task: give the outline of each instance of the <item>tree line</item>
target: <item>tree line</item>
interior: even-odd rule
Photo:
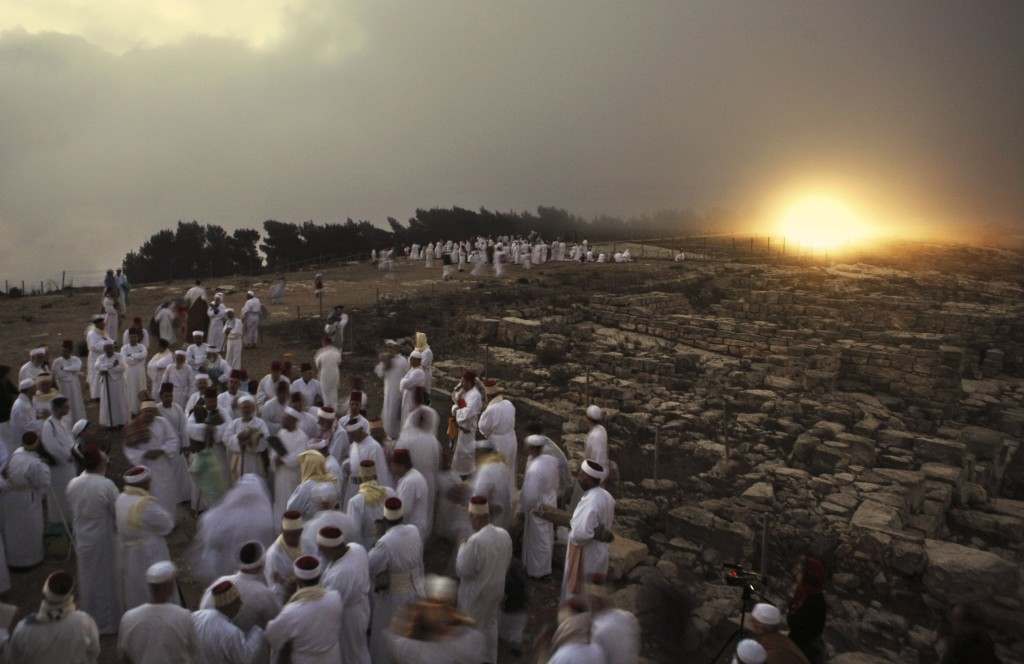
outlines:
[[[381,228],[366,220],[320,223],[309,221],[300,224],[268,220],[263,222],[262,232],[249,228],[237,229],[229,233],[217,225],[179,221],[175,230],[165,229],[154,234],[138,249],[125,255],[123,267],[133,283],[281,271],[322,258],[367,258],[372,250],[397,249],[416,243],[425,244],[439,240],[469,240],[478,236],[526,236],[534,232],[547,241],[559,238],[568,242],[620,240],[678,236],[698,232],[709,220],[690,211],[665,211],[626,219],[604,215],[588,220],[560,208],[540,206],[535,211],[503,212],[482,208],[476,211],[458,207],[420,209],[404,224],[392,217],[387,218],[388,229]]]

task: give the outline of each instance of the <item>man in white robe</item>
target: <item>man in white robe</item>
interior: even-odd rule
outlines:
[[[266,424],[271,435],[276,435],[282,425],[285,411],[289,406],[289,384],[284,381],[281,381],[276,384],[276,393],[274,398],[265,402],[260,408],[260,417]]]
[[[260,300],[252,291],[247,291],[246,300],[241,310],[240,314],[244,329],[244,346],[250,348],[257,346],[259,336],[259,326],[263,317],[263,306]]]
[[[278,360],[273,360],[270,366],[270,372],[259,381],[256,394],[254,395],[257,405],[261,407],[268,402],[274,400],[278,394],[279,383],[284,382],[290,387],[290,379],[282,373],[282,363]]]
[[[569,524],[570,530],[566,553],[561,595],[563,600],[581,592],[584,581],[596,574],[606,576],[609,562],[608,545],[614,538],[611,531],[614,518],[614,498],[599,485],[608,472],[595,461],[587,459],[582,464],[577,479],[584,492],[574,511]],[[543,517],[548,513],[542,510],[539,514]]]
[[[105,331],[105,320],[103,316],[93,317],[92,324],[86,329],[86,344],[88,351],[86,362],[87,368],[87,379],[89,384],[90,398],[95,400],[100,398],[98,377],[95,370],[95,362],[103,353],[104,342],[110,338]]]
[[[313,377],[313,366],[309,363],[303,363],[301,366],[301,377],[292,383],[291,388],[292,393],[298,392],[302,394],[305,406],[308,409],[317,406],[325,405],[321,382]],[[335,397],[335,406],[337,400]]]
[[[173,386],[165,384],[159,392],[159,401],[157,405],[157,414],[166,420],[177,436],[177,454],[170,457],[173,468],[173,473],[178,491],[178,503],[198,498],[195,485],[189,473],[188,466],[188,461],[186,457],[190,442],[188,431],[189,418],[185,414],[184,409],[173,401]]]
[[[237,480],[243,473],[254,473],[265,479],[267,472],[262,457],[267,448],[267,440],[270,434],[267,424],[261,419],[255,416],[256,408],[255,399],[249,395],[244,395],[238,399],[240,417],[232,421],[224,432],[224,438],[227,449],[231,481]]]
[[[608,663],[635,664],[639,663],[641,630],[637,618],[631,612],[613,607],[608,600],[608,590],[603,584],[603,577],[592,577],[588,590],[588,599],[591,615],[591,642],[601,647]]]
[[[205,372],[210,376],[211,384],[219,388],[227,384],[232,368],[223,357],[221,357],[219,349],[206,344],[206,359]]]
[[[121,353],[126,366],[125,377],[127,397],[130,415],[136,415],[139,411],[139,405],[144,398],[139,395],[147,391],[147,362],[148,350],[141,342],[137,333],[133,332],[129,334],[129,345],[122,347]]]
[[[556,443],[543,434],[543,425],[535,421],[527,425],[527,437],[536,436],[542,440],[542,454],[552,456],[558,464],[559,482],[558,494],[560,503],[567,502],[575,486],[575,480],[566,455]]]
[[[439,416],[436,411],[428,406],[420,406],[411,413],[396,444],[396,449],[403,448],[408,450],[412,461],[412,465],[424,478],[427,484],[427,500],[428,506],[427,521],[432,531],[437,497],[437,477],[440,467],[442,447],[436,436]]]
[[[370,577],[378,580],[374,590],[370,649],[373,664],[387,664],[391,662],[387,639],[387,630],[395,613],[407,604],[424,595],[423,574],[423,547],[419,532],[413,525],[403,523],[403,505],[396,496],[385,500],[382,524],[384,532],[369,553]]]
[[[349,321],[349,316],[344,311],[344,305],[336,305],[333,312],[329,318],[325,330],[326,336],[330,337],[333,345],[342,350],[344,346],[344,333]]]
[[[119,548],[119,562],[121,569],[122,606],[129,610],[146,602],[146,571],[155,563],[168,560],[170,556],[165,537],[174,529],[174,518],[149,494],[150,478],[149,470],[143,466],[134,466],[124,474],[125,487],[115,503],[115,511]],[[177,603],[178,599],[176,595],[170,600]]]
[[[468,511],[474,534],[459,546],[456,562],[456,573],[459,579],[458,606],[460,611],[473,619],[485,638],[486,646],[484,663],[496,664],[498,651],[498,621],[505,588],[505,578],[513,552],[512,540],[507,531],[491,524],[489,507],[486,498],[475,494],[469,501]]]
[[[224,349],[224,325],[226,308],[222,302],[222,296],[216,293],[208,308],[209,328],[208,326],[207,341],[208,345],[220,351]]]
[[[135,466],[145,466],[147,470],[147,489],[160,506],[172,518],[172,525],[176,519],[177,504],[190,497],[190,492],[186,493],[182,490],[177,468],[178,460],[182,448],[179,435],[168,420],[158,414],[159,411],[156,402],[146,401],[141,404],[140,415],[131,422],[125,440],[123,452],[128,461]]]
[[[402,394],[401,413],[401,420],[403,424],[410,413],[418,404],[414,395],[417,388],[425,389],[426,381],[426,374],[421,367],[422,355],[419,351],[414,350],[409,357],[409,368],[399,385]]]
[[[42,447],[53,460],[50,470],[51,484],[51,492],[47,500],[47,520],[50,525],[59,527],[64,523],[70,524],[71,515],[66,492],[67,485],[75,477],[76,465],[73,454],[75,439],[64,423],[70,407],[67,399],[62,396],[51,401],[52,415],[42,424],[41,441]]]
[[[609,468],[607,429],[603,425],[604,413],[602,409],[595,405],[590,405],[586,410],[586,419],[590,426],[585,442],[584,451],[585,458],[592,459],[605,468]]]
[[[282,603],[274,589],[268,585],[265,575],[265,548],[260,542],[252,541],[244,544],[238,552],[238,573],[218,578],[204,593],[199,605],[200,609],[214,608],[213,587],[224,581],[229,581],[234,585],[241,601],[240,609],[230,620],[243,632],[247,633],[254,627],[264,628],[280,611]]]
[[[166,662],[192,663],[197,661],[198,643],[191,611],[178,605],[177,570],[172,563],[166,559],[155,562],[145,569],[142,577],[137,582],[143,585],[144,598],[140,604],[124,613],[118,634],[117,648],[122,660],[134,664],[162,664]]]
[[[341,651],[339,641],[339,626],[343,619],[341,598],[335,590],[326,590],[320,586],[321,564],[315,556],[305,555],[297,559],[294,565],[294,576],[299,587],[287,602],[278,616],[268,624],[265,635],[271,647],[273,657],[280,657],[282,650],[289,646],[291,662],[295,664],[336,664],[341,661]]]
[[[363,459],[354,475],[358,488],[347,504],[347,513],[351,518],[356,532],[350,534],[349,539],[359,543],[368,550],[374,546],[379,535],[376,523],[383,517],[385,501],[395,495],[394,490],[377,482],[376,465],[371,459]]]
[[[475,469],[475,443],[478,419],[482,411],[483,403],[483,395],[478,385],[476,374],[468,370],[463,373],[462,380],[454,392],[452,398],[452,414],[455,418],[459,432],[455,445],[454,455],[452,461],[452,470],[464,477],[472,474]]]
[[[122,347],[129,345],[130,341],[130,334],[135,333],[139,334],[140,343],[148,349],[150,340],[148,331],[143,324],[141,317],[134,317],[132,325],[126,328],[122,333]]]
[[[349,441],[348,457],[350,473],[354,476],[362,461],[367,459],[373,461],[376,467],[377,479],[382,486],[393,488],[394,484],[387,462],[385,451],[382,445],[368,433],[360,420],[346,422],[343,428]],[[342,498],[344,504],[355,492],[355,476],[346,488]]]
[[[71,418],[75,422],[86,417],[86,412],[82,389],[81,374],[83,366],[81,358],[73,356],[74,342],[66,338],[62,343],[61,355],[53,360],[51,364],[51,370],[58,389],[69,401]]]
[[[72,593],[74,581],[67,572],[59,571],[48,576],[43,587],[43,599],[38,611],[22,619],[13,631],[6,649],[7,661],[17,664],[96,664],[100,653],[100,640],[96,625],[92,618],[84,611],[76,610]],[[0,655],[5,654],[1,649]]]
[[[203,373],[206,361],[206,345],[204,341],[204,332],[198,330],[192,331],[192,342],[186,349],[186,359],[187,363],[196,374]]]
[[[167,341],[169,345],[175,343],[176,339],[175,329],[177,326],[177,318],[170,302],[164,302],[154,314],[154,320],[158,326],[159,338]]]
[[[391,472],[396,481],[395,493],[402,501],[407,522],[415,526],[419,530],[422,542],[426,543],[429,539],[432,526],[430,519],[431,510],[429,488],[424,476],[414,468],[409,450],[402,448],[396,448],[393,453],[390,465]]]
[[[348,541],[341,529],[329,526],[320,529],[317,534],[318,553],[323,565],[321,584],[327,589],[336,591],[341,599],[342,607],[342,617],[339,633],[341,652],[341,661],[347,664],[371,664],[367,634],[370,622],[370,604],[369,597],[371,590],[368,553],[360,544]]]
[[[514,517],[512,504],[514,490],[511,474],[501,455],[496,452],[490,440],[484,439],[477,442],[476,470],[471,480],[472,495],[484,497],[488,503],[491,521],[497,526],[507,530],[512,527]]]
[[[99,425],[114,429],[121,428],[126,424],[130,416],[126,390],[125,375],[126,366],[123,357],[118,353],[114,353],[114,342],[108,339],[104,343],[104,352],[96,361],[95,367],[98,381],[100,401],[99,408]]]
[[[229,374],[227,384],[227,390],[218,394],[218,408],[230,415],[230,419],[238,418],[239,414],[237,400],[246,393],[241,389],[242,377],[242,371],[232,369]]]
[[[503,389],[492,380],[485,383],[489,402],[479,419],[478,428],[479,432],[491,442],[495,450],[504,457],[514,485],[517,471],[517,464],[518,442],[515,430],[516,411],[513,403],[505,398]]]
[[[528,453],[526,469],[517,509],[523,521],[522,556],[527,575],[532,578],[543,578],[551,575],[554,537],[554,524],[540,518],[533,511],[544,507],[556,508],[559,486],[559,472],[557,460],[552,456],[543,453],[546,440],[543,436],[531,435],[525,441]]]
[[[281,429],[275,434],[284,450],[278,451],[272,444],[270,453],[271,465],[274,470],[274,497],[273,508],[274,522],[279,521],[287,508],[287,503],[292,493],[299,486],[299,455],[305,451],[309,438],[297,425],[300,413],[289,406],[283,416]]]
[[[381,361],[376,367],[375,372],[383,380],[383,399],[381,415],[383,427],[388,438],[395,440],[399,437],[404,420],[402,418],[402,397],[401,382],[408,369],[408,360],[400,353],[396,342],[389,340],[385,342],[388,347],[382,356]]]
[[[28,568],[36,566],[43,561],[45,553],[43,537],[44,529],[43,499],[51,490],[50,468],[39,456],[40,443],[38,434],[27,430],[21,437],[22,444],[11,455],[4,470],[7,482],[6,489],[0,496],[3,508],[3,536],[7,565],[13,568]]]
[[[209,589],[211,601],[209,606],[198,610],[192,614],[197,640],[198,656],[196,660],[197,664],[253,664],[260,655],[266,656],[263,628],[256,626],[244,631],[233,621],[244,605],[236,584],[230,580],[220,580]]]
[[[36,390],[36,382],[32,379],[27,378],[20,381],[18,385],[19,394],[12,405],[8,424],[7,441],[9,452],[13,452],[19,446],[25,433],[31,431],[37,433],[41,431],[42,421],[37,418],[33,400]]]
[[[170,350],[167,340],[162,339],[158,339],[158,351],[148,360],[146,372],[150,382],[150,396],[154,399],[158,398],[159,392],[163,383],[163,377],[168,369],[174,362],[174,352]]]
[[[187,290],[184,297],[185,297],[186,308],[191,308],[192,305],[196,300],[201,298],[207,301],[207,290],[202,286],[202,282],[200,279],[196,279],[194,285]]]
[[[289,399],[291,408],[298,413],[297,420],[297,425],[300,430],[306,434],[307,438],[313,438],[317,436],[319,432],[319,427],[315,411],[311,411],[305,404],[305,398],[301,392],[295,390],[295,385],[293,382]]]
[[[234,310],[228,307],[225,311],[225,317],[223,331],[225,342],[224,358],[232,369],[242,369],[242,362],[241,358],[243,346],[243,324],[241,320],[235,316]]]
[[[188,399],[183,408],[185,415],[191,415],[196,406],[203,398],[206,390],[212,386],[212,382],[208,374],[202,373],[196,373],[194,377],[193,387]]]
[[[121,579],[117,559],[115,506],[119,493],[114,483],[106,477],[107,457],[95,444],[87,444],[82,451],[83,472],[68,483],[66,493],[70,508],[70,520],[73,528],[79,590],[80,608],[94,618],[101,635],[116,634],[123,612],[119,584]]]
[[[192,369],[187,363],[186,351],[178,350],[174,354],[174,363],[167,367],[162,378],[162,383],[170,383],[174,388],[174,402],[185,409],[194,387],[195,381],[195,375]]]
[[[416,332],[415,339],[415,350],[421,354],[421,368],[424,370],[425,378],[424,388],[429,395],[432,385],[434,354],[428,343],[426,334],[422,332]]]
[[[19,382],[28,378],[35,380],[42,373],[47,372],[48,368],[47,363],[47,350],[44,346],[30,350],[30,360],[21,366],[18,377]]]
[[[328,407],[337,409],[340,377],[339,369],[342,359],[342,353],[339,346],[335,346],[329,337],[324,337],[323,346],[315,355],[314,362],[318,371],[320,388],[323,404]]]
[[[301,547],[301,539],[304,526],[301,512],[295,511],[288,511],[282,517],[280,534],[267,550],[264,568],[264,576],[268,586],[283,605],[295,590],[294,562],[305,553]]]

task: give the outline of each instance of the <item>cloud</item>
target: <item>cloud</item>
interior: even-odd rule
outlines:
[[[259,225],[266,217],[285,220],[406,217],[418,206],[462,204],[506,209],[558,204],[586,214],[640,212],[670,207],[755,209],[768,193],[809,176],[840,181],[881,207],[926,220],[1009,222],[1020,218],[1022,203],[1024,89],[1017,4],[992,5],[984,12],[953,3],[824,5],[794,1],[774,3],[430,2],[253,1],[240,10],[226,2],[0,2],[0,143],[0,223],[6,236],[0,259],[9,278],[37,278],[66,268],[99,269],[114,264],[156,230],[192,218],[230,228]]]

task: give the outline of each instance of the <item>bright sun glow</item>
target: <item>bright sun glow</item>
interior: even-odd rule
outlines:
[[[838,198],[827,194],[816,194],[800,196],[783,209],[777,224],[776,232],[785,238],[789,243],[817,250],[838,250],[869,240],[874,234],[872,228],[856,213],[850,205]]]

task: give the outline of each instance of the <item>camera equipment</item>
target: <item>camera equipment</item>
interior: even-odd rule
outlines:
[[[715,664],[728,649],[741,638],[744,632],[745,620],[747,614],[751,608],[753,596],[760,598],[761,594],[757,587],[761,583],[762,575],[747,569],[738,564],[726,563],[723,567],[723,578],[728,586],[742,588],[741,609],[739,627],[726,641],[710,663]]]

